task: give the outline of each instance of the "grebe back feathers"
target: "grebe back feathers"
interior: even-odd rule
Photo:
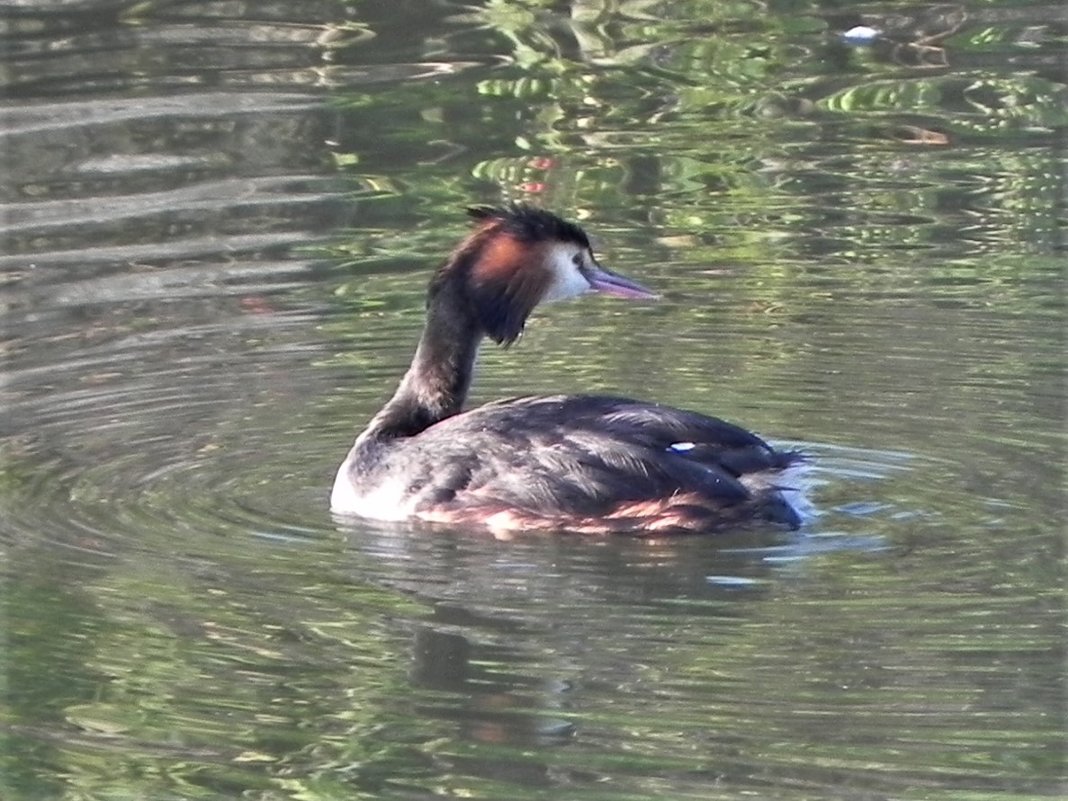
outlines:
[[[597,264],[583,229],[546,211],[521,205],[470,210],[478,225],[434,274],[428,290],[426,323],[413,360],[394,395],[359,436],[337,474],[330,501],[335,512],[385,520],[415,520],[486,526],[498,533],[515,530],[561,530],[581,532],[703,532],[761,517],[796,528],[801,519],[773,483],[773,474],[801,458],[795,453],[775,450],[756,435],[722,420],[657,404],[606,396],[562,395],[501,400],[462,413],[480,340],[487,336],[505,347],[518,339],[529,315],[539,303],[595,292],[627,298],[655,298],[649,290]]]

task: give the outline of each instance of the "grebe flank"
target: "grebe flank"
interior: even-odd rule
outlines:
[[[554,530],[587,533],[701,533],[760,518],[797,528],[801,519],[774,484],[774,474],[802,458],[797,453],[776,450],[752,433],[722,420],[653,403],[595,395],[556,395],[514,398],[463,411],[480,342],[485,336],[507,347],[519,337],[529,315],[539,303],[595,292],[625,298],[655,298],[650,290],[597,264],[584,230],[546,211],[522,205],[501,208],[480,207],[468,211],[477,224],[430,280],[425,326],[411,364],[394,394],[359,436],[338,471],[330,499],[333,512],[383,520],[412,520],[486,527],[499,535],[518,530]]]

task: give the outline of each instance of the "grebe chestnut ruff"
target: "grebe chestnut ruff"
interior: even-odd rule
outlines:
[[[544,210],[520,205],[469,210],[477,225],[436,272],[429,285],[425,326],[412,362],[395,393],[357,439],[337,474],[330,501],[333,512],[383,520],[416,520],[487,527],[498,535],[521,530],[553,530],[589,533],[698,533],[762,517],[795,528],[801,519],[774,484],[774,474],[802,458],[796,453],[775,450],[752,433],[722,420],[653,403],[594,395],[550,395],[498,401],[463,412],[480,341],[487,336],[505,347],[516,340],[537,304],[593,292],[631,299],[655,298],[653,292],[597,264],[583,229]]]

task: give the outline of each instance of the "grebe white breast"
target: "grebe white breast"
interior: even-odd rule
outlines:
[[[745,429],[715,418],[654,403],[595,395],[550,395],[502,400],[463,412],[480,341],[486,336],[505,347],[517,339],[537,304],[595,292],[630,299],[656,298],[648,289],[597,264],[585,231],[547,211],[523,205],[469,210],[477,225],[436,272],[429,285],[425,326],[412,362],[394,394],[358,437],[337,473],[330,499],[333,512],[383,520],[416,520],[487,527],[497,533],[524,530],[649,533],[706,532],[758,518],[797,528],[801,518],[775,484],[775,474],[803,458],[796,452],[777,450]]]

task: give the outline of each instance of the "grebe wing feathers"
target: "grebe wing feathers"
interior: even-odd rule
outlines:
[[[785,467],[795,457],[775,451],[757,436],[724,421],[687,411],[615,397],[580,395],[558,395],[518,398],[494,402],[436,423],[413,438],[392,442],[379,465],[379,478],[403,477],[415,513],[448,520],[449,508],[469,511],[474,508],[512,510],[514,516],[531,515],[543,520],[556,516],[569,519],[602,518],[646,504],[643,511],[652,515],[652,504],[670,505],[676,518],[684,506],[690,519],[714,516],[730,521],[723,511],[749,512],[766,501],[746,480],[749,474]],[[667,519],[660,507],[657,518]]]
[[[558,436],[599,435],[617,440],[628,452],[643,447],[651,450],[657,460],[663,460],[663,452],[670,452],[673,457],[723,471],[735,477],[770,470],[779,470],[798,460],[800,454],[775,450],[759,437],[744,429],[720,419],[663,405],[610,396],[572,395],[556,395],[515,398],[491,403],[467,413],[468,422],[485,419],[493,425],[549,431]]]

